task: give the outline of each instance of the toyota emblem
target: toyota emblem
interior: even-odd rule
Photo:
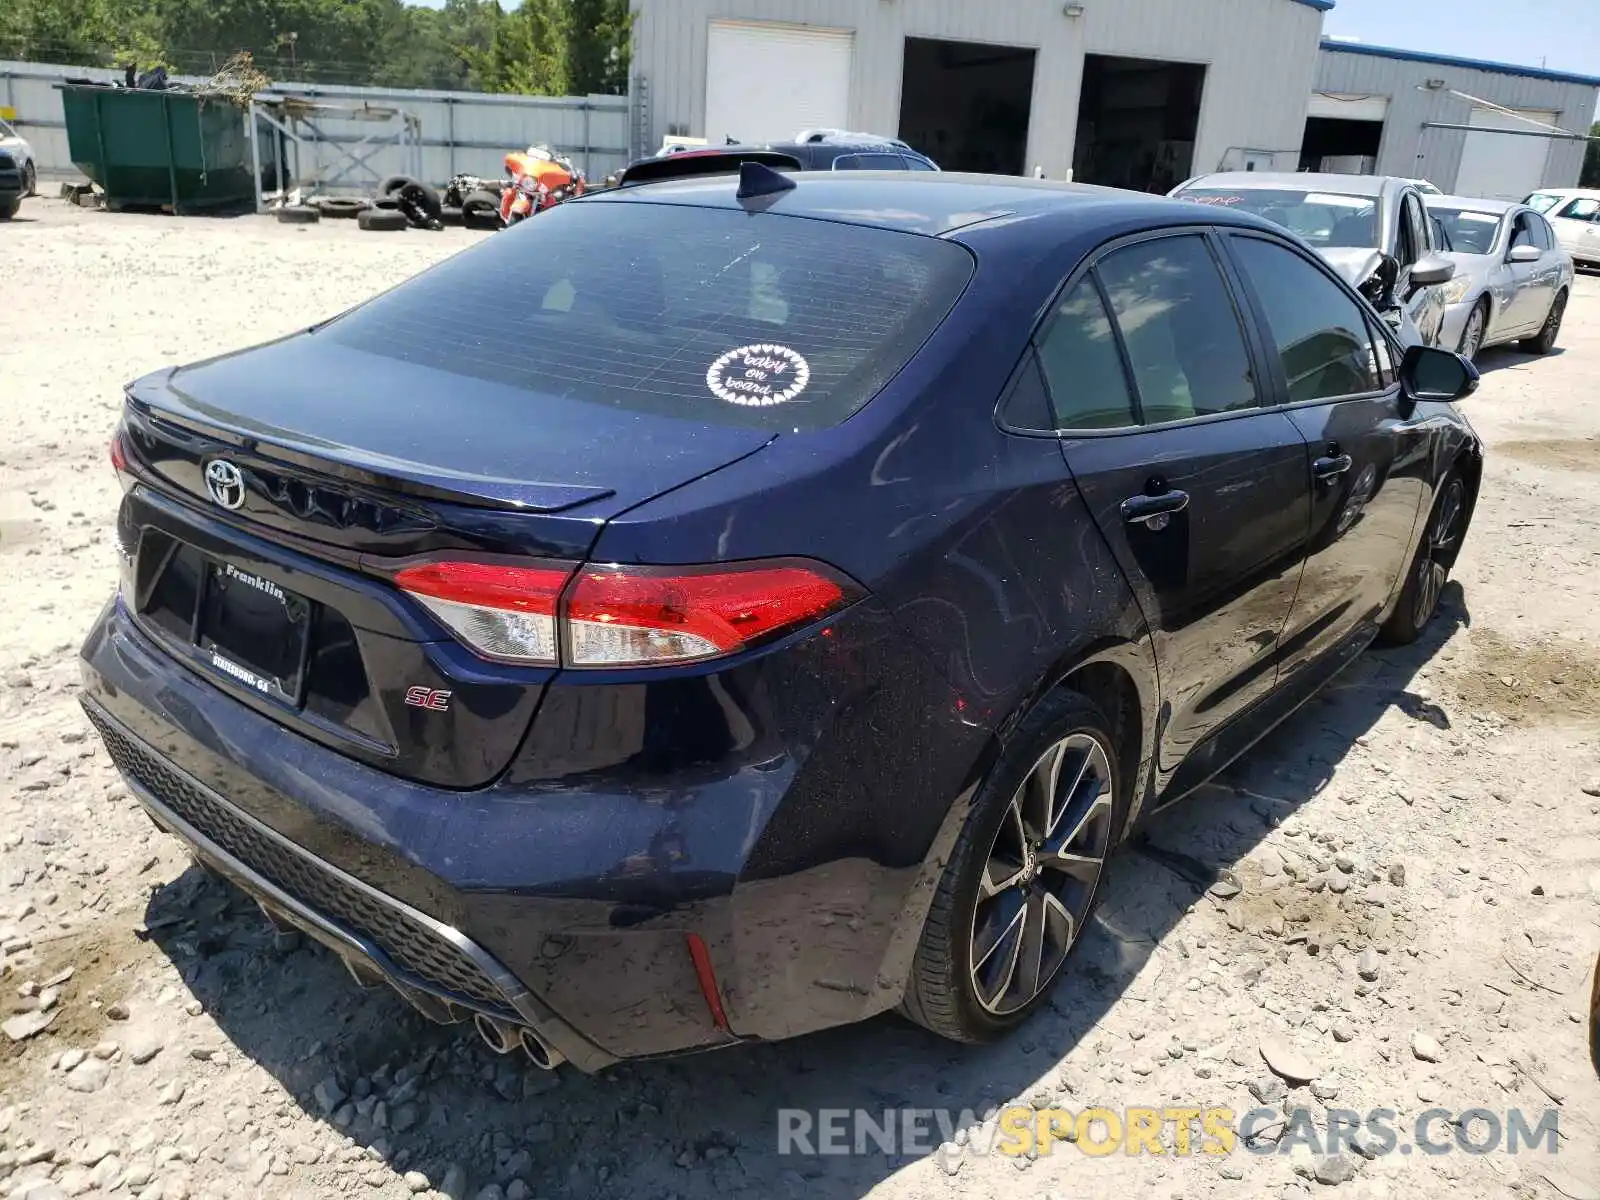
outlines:
[[[241,508],[245,498],[245,488],[243,476],[238,467],[229,461],[218,459],[209,463],[205,470],[205,483],[211,498],[222,507],[231,511]]]

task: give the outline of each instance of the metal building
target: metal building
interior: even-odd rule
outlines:
[[[651,151],[668,135],[723,140],[785,140],[803,128],[830,127],[901,136],[948,168],[1030,173],[1162,192],[1194,173],[1224,169],[1294,169],[1299,162],[1307,99],[1316,69],[1322,17],[1333,0],[883,0],[635,0],[635,141]]]
[[[1328,39],[1323,41],[1314,91],[1310,102],[1301,165],[1305,169],[1352,170],[1427,179],[1446,193],[1519,200],[1538,187],[1574,187],[1579,179],[1588,131],[1595,118],[1600,78]]]

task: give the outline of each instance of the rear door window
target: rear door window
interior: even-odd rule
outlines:
[[[598,199],[566,203],[444,262],[327,325],[317,334],[368,352],[528,391],[530,420],[538,420],[540,394],[714,423],[781,429],[825,427],[843,420],[869,401],[908,361],[949,312],[972,275],[973,259],[951,242],[903,232],[734,210]],[[430,399],[405,397],[405,403],[471,404],[471,388],[440,385]]]
[[[1578,198],[1571,201],[1559,210],[1556,215],[1563,218],[1584,221],[1594,221],[1600,212],[1600,200],[1588,198]]]
[[[1038,357],[1051,398],[1056,429],[1099,429],[1131,426],[1139,423],[1110,318],[1092,278],[1086,277],[1068,292],[1057,307],[1053,319],[1038,342]]]
[[[1258,401],[1249,358],[1233,299],[1203,236],[1178,234],[1138,243],[1108,253],[1096,266],[1128,355],[1145,424],[1154,424],[1254,407]]]

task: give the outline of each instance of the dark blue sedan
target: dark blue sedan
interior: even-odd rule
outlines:
[[[386,982],[437,1021],[472,1020],[493,1049],[593,1070],[614,1061],[802,1034],[896,1008],[945,1037],[976,1042],[1007,1033],[1041,1005],[1093,911],[1107,857],[1137,824],[1219,771],[1377,639],[1413,641],[1428,623],[1466,532],[1481,479],[1481,444],[1453,406],[1477,375],[1453,353],[1399,345],[1375,312],[1293,235],[1246,214],[1103,189],[944,174],[786,174],[748,163],[739,174],[619,189],[560,206],[331,321],[273,343],[134,382],[110,453],[121,480],[122,583],[84,646],[85,708],[150,815],[282,921],[330,945],[362,982]]]

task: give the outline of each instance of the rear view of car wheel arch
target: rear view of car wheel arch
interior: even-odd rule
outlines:
[[[1106,861],[1118,838],[1129,789],[1126,747],[1118,745],[1118,726],[1097,703],[1078,692],[1061,687],[1041,700],[1013,731],[980,788],[939,883],[918,946],[902,1010],[909,1019],[948,1039],[971,1043],[994,1040],[1021,1024],[1046,1001],[1090,920],[1103,889]]]

